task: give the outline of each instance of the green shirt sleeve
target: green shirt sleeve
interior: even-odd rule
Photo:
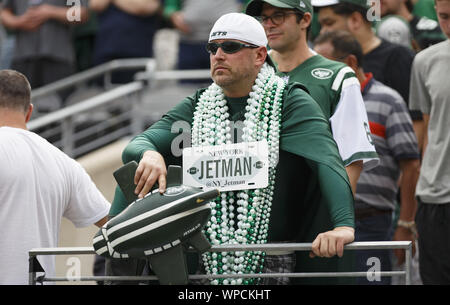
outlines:
[[[322,195],[322,199],[325,203],[328,209],[332,224],[334,228],[344,226],[355,227],[354,216],[354,202],[352,194],[348,184],[339,174],[328,166],[324,164],[307,161],[308,165],[316,172],[319,182]]]
[[[142,133],[132,139],[123,151],[122,158],[123,163],[125,164],[131,161],[135,161],[139,163],[145,151],[151,150],[160,152],[165,157],[173,156],[173,150],[172,145],[174,138],[181,136],[182,138],[190,141],[190,128],[194,110],[194,101],[198,99],[199,90],[196,94],[185,99],[173,108],[158,121]],[[116,187],[115,194],[109,214],[111,216],[115,216],[125,209],[128,205],[122,192],[119,187]],[[176,127],[188,127],[188,130]]]
[[[337,146],[333,139],[329,125],[319,107],[310,96],[294,84],[288,87],[287,86],[285,102],[282,118],[282,131],[280,141],[280,148],[294,154],[304,157],[317,178],[320,188],[322,194],[321,198],[325,203],[328,208],[331,218],[334,227],[341,226],[350,226],[354,227],[354,200],[347,174],[339,154]]]

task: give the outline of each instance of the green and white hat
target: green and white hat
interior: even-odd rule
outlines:
[[[284,8],[296,9],[302,12],[307,13],[313,13],[313,9],[310,0],[253,0],[247,5],[245,13],[252,16],[258,16],[261,14],[262,8],[264,2],[269,4],[275,7]]]
[[[349,3],[354,4],[360,6],[364,8],[369,8],[368,0],[312,0],[312,6],[317,7],[331,6],[334,5],[341,3]]]

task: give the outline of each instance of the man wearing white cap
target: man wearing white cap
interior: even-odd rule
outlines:
[[[226,148],[238,143],[255,142],[268,146],[268,157],[267,186],[254,189],[230,189],[222,191],[218,198],[212,203],[212,216],[205,229],[206,236],[212,245],[229,244],[252,244],[295,241],[306,231],[317,210],[326,209],[332,217],[334,228],[317,236],[310,256],[330,257],[343,254],[343,245],[354,240],[353,199],[350,185],[327,121],[318,106],[299,84],[286,85],[284,81],[276,75],[271,61],[267,56],[267,39],[263,28],[257,20],[245,14],[231,13],[219,18],[212,29],[206,48],[210,54],[211,72],[214,83],[186,98],[146,131],[134,138],[126,148],[122,156],[124,163],[134,160],[140,163],[135,175],[136,193],[141,197],[147,194],[154,184],[158,183],[160,192],[164,193],[166,186],[166,165],[182,163],[181,156],[172,149],[174,140],[188,136],[181,146],[204,147],[209,149],[222,144]],[[190,266],[190,272],[197,271],[210,274],[230,274],[268,272],[292,272],[295,264],[294,253],[267,254],[258,252],[203,253],[199,266]],[[211,284],[240,284],[275,283],[254,278],[228,278],[212,280]],[[123,193],[117,188],[110,215],[115,216],[127,206]],[[181,121],[187,123],[191,129],[172,132],[173,126]],[[276,283],[290,283],[287,278],[278,278]],[[112,275],[123,275],[112,268],[108,272]]]

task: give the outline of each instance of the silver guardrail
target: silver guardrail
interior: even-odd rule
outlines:
[[[411,285],[412,241],[375,241],[373,242],[354,242],[344,246],[344,251],[353,250],[374,250],[401,249],[405,250],[405,259],[404,270],[398,271],[379,271],[376,275],[383,276],[404,276],[406,285]],[[29,250],[29,260],[30,264],[29,273],[29,284],[34,285],[45,282],[61,282],[74,281],[74,279],[68,277],[42,276],[38,277],[36,276],[40,266],[37,260],[37,255],[74,255],[95,254],[93,247],[63,247],[59,248],[38,248]],[[342,277],[366,277],[368,272],[298,272],[296,273],[268,273],[246,274],[223,274],[211,275],[201,274],[189,275],[189,280],[228,278],[257,278],[278,277],[301,278]],[[247,251],[262,251],[266,252],[277,251],[311,251],[312,243],[272,243],[270,244],[238,245],[225,244],[211,247],[207,252],[224,252]],[[157,280],[157,276],[80,276],[76,281],[142,281]]]
[[[41,102],[63,90],[70,88],[85,90],[89,88],[89,81],[96,79],[103,78],[104,84],[101,93],[92,97],[42,115],[38,104],[36,116],[31,119],[27,125],[28,129],[37,133],[72,157],[77,157],[85,153],[103,146],[130,134],[136,134],[142,131],[143,118],[139,110],[142,100],[142,93],[146,85],[144,81],[136,81],[123,85],[111,84],[111,77],[113,72],[140,69],[153,73],[157,62],[152,58],[134,58],[132,59],[119,59],[108,62],[36,89],[32,90],[31,95],[33,103]]]
[[[143,119],[139,106],[142,101],[141,94],[145,86],[142,82],[133,82],[116,88],[96,96],[37,118],[28,122],[27,126],[29,130],[36,131],[40,128],[44,128],[53,124],[60,123],[61,125],[57,126],[55,131],[49,129],[47,133],[60,133],[61,136],[59,141],[51,142],[69,156],[74,157],[118,139],[128,134],[137,134],[142,131]],[[115,106],[126,110],[115,116],[111,116],[106,120],[102,121],[97,124],[79,132],[75,131],[77,126],[75,118],[84,113],[93,113],[103,108],[106,113],[108,106]],[[98,132],[121,122],[127,122],[125,125],[111,132],[106,132],[101,137],[94,135]],[[94,139],[81,145],[75,145],[76,140],[93,135]],[[124,99],[128,99],[127,103],[120,103]],[[41,136],[48,138],[45,133],[40,133]]]
[[[144,90],[156,89],[159,81],[190,79],[203,79],[211,77],[209,70],[181,70],[156,71],[156,60],[149,58],[125,59],[112,61],[32,91],[32,99],[44,98],[61,90],[82,85],[91,79],[102,76],[109,80],[112,72],[127,69],[143,68],[146,70],[135,74],[135,81],[122,85],[114,86],[110,85],[107,91],[82,101],[32,119],[27,125],[28,129],[38,133],[71,157],[77,157],[85,153],[128,135],[135,135],[143,131],[145,119],[141,110]],[[104,119],[92,119],[92,114],[103,113]],[[81,122],[84,114],[87,118],[84,126]]]
[[[149,71],[149,70],[136,73],[135,78],[136,81],[153,81],[179,80],[210,79],[211,77],[210,70],[206,69],[193,69],[191,70],[171,70]]]
[[[112,88],[111,77],[112,73],[119,70],[121,71],[125,70],[142,69],[146,69],[148,65],[155,61],[153,58],[132,58],[130,59],[118,59],[102,64],[68,77],[62,79],[52,83],[33,90],[31,93],[31,98],[35,99],[43,97],[65,89],[78,86],[98,77],[102,77],[106,88]]]

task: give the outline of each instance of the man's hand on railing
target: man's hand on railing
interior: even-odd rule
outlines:
[[[344,246],[345,244],[353,242],[354,238],[354,229],[351,227],[338,227],[330,231],[318,234],[318,235],[312,244],[312,250],[309,255],[312,258],[316,256],[323,257],[332,257],[336,255],[342,258],[344,250]]]

